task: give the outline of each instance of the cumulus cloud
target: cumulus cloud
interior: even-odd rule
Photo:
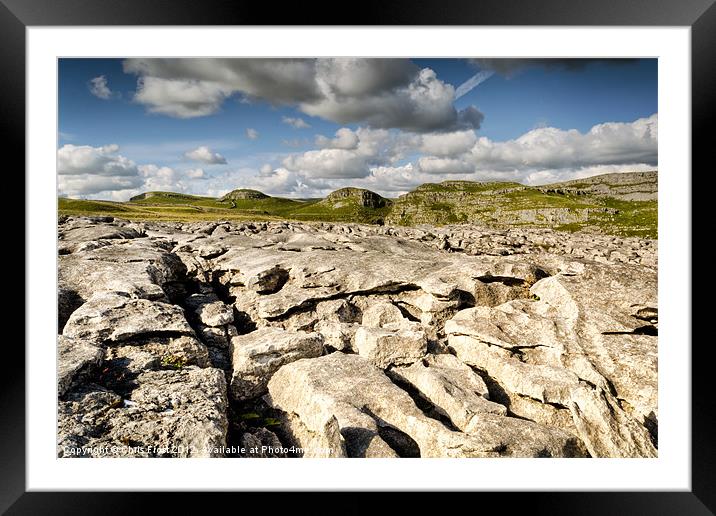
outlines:
[[[533,172],[521,178],[522,182],[527,185],[542,185],[559,182],[584,178],[604,174],[630,172],[642,172],[656,170],[653,165],[641,163],[626,163],[618,165],[598,165],[575,168],[543,170]]]
[[[420,171],[431,174],[447,175],[471,173],[475,170],[475,166],[461,159],[451,158],[444,158],[432,156],[418,158],[418,167]]]
[[[441,156],[449,156],[464,153],[473,147],[477,140],[474,131],[457,131],[459,132],[427,134],[422,136],[421,150],[426,153]]]
[[[255,189],[273,195],[282,195],[295,193],[301,189],[301,185],[296,174],[283,168],[279,168],[268,173],[263,173],[257,176],[247,178],[240,181],[236,184],[243,187]]]
[[[305,176],[328,178],[334,177],[346,179],[364,177],[368,172],[368,161],[369,157],[358,153],[342,149],[323,149],[309,151],[297,156],[291,156],[285,159],[283,163],[289,169],[302,172]]]
[[[309,115],[316,116],[338,123],[360,123],[376,128],[397,128],[418,132],[440,131],[479,128],[483,115],[473,106],[459,113],[453,105],[456,95],[454,87],[440,80],[434,71],[428,68],[421,69],[408,59],[321,58],[317,59],[128,59],[124,61],[124,71],[138,75],[138,85],[134,100],[145,105],[150,112],[185,118],[210,115],[217,112],[225,99],[237,93],[244,99],[260,99],[276,105],[292,105]],[[295,128],[307,124],[301,118],[294,120]]]
[[[150,165],[139,165],[140,174],[144,179],[143,189],[151,191],[160,190],[167,190],[181,192],[185,191],[185,186],[181,180],[181,174],[176,170],[172,168],[164,166]]]
[[[200,147],[184,153],[185,158],[193,161],[202,162],[208,164],[226,164],[227,162],[225,158],[220,154],[213,151],[208,146],[198,146]]]
[[[82,175],[86,174],[100,176],[134,176],[138,174],[137,164],[127,158],[118,154],[119,146],[114,144],[99,147],[85,146],[78,146],[70,144],[66,144],[57,150],[57,172],[60,176],[67,175]]]
[[[300,129],[309,128],[312,126],[306,122],[302,118],[298,117],[292,117],[282,116],[282,122],[293,127],[293,128]]]
[[[536,128],[513,140],[498,142],[484,137],[478,138],[473,130],[422,134],[363,128],[354,131],[348,128],[340,128],[332,139],[319,135],[316,140],[317,149],[290,155],[283,160],[284,167],[306,177],[329,179],[356,179],[368,177],[373,169],[394,166],[408,156],[415,156],[413,163],[416,171],[433,176],[467,174],[493,179],[501,174],[509,180],[522,179],[539,170],[575,169],[600,165],[643,163],[649,165],[657,165],[658,118],[656,114],[648,118],[640,119],[630,123],[605,123],[594,126],[586,133],[549,127]]]
[[[393,164],[404,156],[406,152],[415,146],[417,136],[383,129],[359,128],[356,132],[344,127],[336,132],[335,138],[318,137],[316,143],[323,148],[289,156],[282,161],[286,169],[301,173],[304,177],[315,178],[360,178],[369,175],[371,167]]]
[[[150,112],[178,118],[191,118],[209,115],[217,112],[225,99],[231,94],[231,90],[220,84],[206,81],[171,79],[164,79],[149,76],[140,78],[134,98],[135,102],[145,105]]]
[[[133,161],[119,154],[119,145],[113,144],[97,147],[66,144],[57,150],[58,193],[62,196],[109,199],[124,201],[142,191],[161,190],[184,192],[189,188],[192,181],[208,179],[203,169],[199,168],[182,171],[170,167],[151,164],[138,165]]]
[[[105,192],[123,191],[139,187],[143,182],[139,169],[133,161],[119,154],[119,145],[113,144],[97,147],[66,144],[57,150],[58,194],[73,197],[84,197]]]
[[[328,138],[322,135],[317,135],[315,141],[316,145],[323,148],[329,148],[350,150],[355,149],[358,145],[359,139],[356,132],[348,128],[341,128],[336,131],[334,139]]]
[[[197,169],[190,169],[186,171],[186,176],[191,179],[205,179],[208,177],[204,170],[200,168],[195,168]]]
[[[108,82],[106,76],[102,75],[91,79],[88,86],[91,94],[101,99],[105,100],[110,99],[113,95],[113,93],[108,86]]]
[[[258,190],[270,195],[293,197],[301,196],[302,192],[307,191],[308,187],[301,182],[298,175],[281,167],[274,170],[270,165],[264,165],[257,170],[253,168],[242,168],[223,171],[206,179],[200,184],[196,182],[187,182],[187,192],[218,197],[222,196],[234,189],[241,188],[246,188]]]
[[[372,95],[352,96],[338,95],[330,88],[325,89],[326,95],[318,101],[301,103],[300,107],[305,113],[340,123],[362,122],[374,128],[396,128],[416,132],[479,128],[481,120],[473,115],[477,108],[471,107],[469,115],[459,113],[453,105],[455,98],[455,90],[453,86],[438,79],[436,73],[428,67],[419,71],[413,79],[406,85]]]
[[[76,197],[85,197],[95,194],[104,193],[110,195],[104,195],[100,197],[104,198],[111,197],[112,192],[117,191],[124,191],[140,187],[143,183],[143,179],[139,176],[104,176],[88,174],[79,174],[81,175],[62,176],[58,176],[58,186],[59,194],[63,196]]]
[[[281,160],[277,168],[266,162],[259,167],[228,170],[207,175],[203,169],[181,170],[153,165],[139,165],[120,155],[117,145],[98,147],[64,145],[58,152],[58,169],[61,193],[69,195],[87,195],[124,200],[140,191],[167,190],[218,196],[238,187],[258,189],[269,194],[293,197],[318,197],[345,186],[364,187],[388,196],[397,196],[425,183],[456,179],[479,181],[515,181],[533,185],[552,183],[604,173],[652,170],[657,166],[658,115],[629,122],[610,122],[596,125],[586,132],[548,127],[536,128],[513,140],[494,141],[466,130],[448,132],[416,133],[362,127],[357,129],[341,128],[331,137],[317,137],[315,149],[262,159]]]
[[[345,128],[338,131],[334,138],[318,137],[316,143],[321,148],[291,155],[283,160],[283,166],[308,188],[315,188],[312,195],[321,195],[327,191],[344,186],[360,186],[387,194],[403,193],[425,182],[437,182],[448,179],[460,179],[478,181],[516,181],[528,184],[543,184],[610,172],[654,170],[657,163],[658,115],[627,123],[612,122],[596,125],[586,132],[545,127],[534,129],[513,140],[497,141],[477,137],[474,131],[420,134],[362,128],[355,131]]]
[[[421,70],[410,59],[376,59],[354,58],[337,58],[335,59],[317,59],[316,64],[316,79],[320,89],[324,94],[328,93],[341,97],[364,97],[374,95],[378,92],[384,92],[407,86],[411,83]]]
[[[247,96],[284,104],[317,98],[319,94],[315,80],[315,61],[311,59],[243,59],[221,58],[181,58],[141,59],[126,59],[123,63],[124,71],[136,74],[143,78],[151,77],[161,81],[191,81],[209,84],[220,85],[225,91],[240,92]]]
[[[246,131],[246,135],[250,140],[254,140],[258,139],[259,135],[258,131],[252,128],[247,128]]]
[[[530,131],[516,139],[503,142],[495,142],[483,137],[478,139],[474,147],[463,158],[479,168],[499,170],[519,169],[556,169],[560,168],[629,163],[644,163],[656,166],[658,154],[658,116],[655,114],[647,118],[642,118],[630,123],[619,123],[613,122],[594,125],[586,134],[575,130],[563,130],[551,127],[538,128]]]

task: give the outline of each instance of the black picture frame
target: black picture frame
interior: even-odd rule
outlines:
[[[17,170],[24,170],[25,126],[25,30],[28,26],[139,25],[544,25],[691,26],[692,60],[692,169],[705,168],[713,146],[710,134],[716,96],[716,0],[460,0],[384,1],[366,0],[356,9],[302,2],[276,4],[221,0],[120,0],[0,0],[0,59],[4,76],[0,81],[0,122],[5,146],[18,156]],[[509,509],[523,506],[533,514],[596,514],[703,515],[716,513],[716,447],[710,421],[714,411],[709,370],[713,355],[711,338],[692,345],[692,488],[691,492],[470,493],[470,504],[496,503]],[[0,381],[0,510],[9,514],[127,514],[144,512],[151,506],[148,499],[160,496],[163,512],[188,512],[193,504],[204,505],[208,496],[218,509],[228,495],[215,493],[130,494],[126,493],[25,492],[25,353],[15,340],[4,345],[4,362],[14,366],[1,368]],[[343,500],[338,507],[326,497],[312,512],[362,512],[376,509],[372,501],[355,494],[350,502]],[[690,271],[679,271],[684,280],[693,285]],[[305,495],[292,494],[292,503],[300,503]],[[677,171],[688,177],[695,178],[691,171]],[[21,181],[17,190],[27,194]],[[424,497],[415,493],[413,499],[419,501]]]

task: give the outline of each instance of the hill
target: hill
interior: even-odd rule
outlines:
[[[321,220],[383,224],[386,217],[390,211],[391,201],[369,190],[358,188],[348,187],[334,191],[325,198],[316,202],[309,202],[291,212],[292,217],[301,220]]]
[[[543,186],[539,189],[546,192],[569,193],[580,195],[590,195],[598,197],[609,197],[621,200],[633,200],[638,201],[657,200],[658,192],[658,175],[656,171],[647,172],[617,173],[594,176],[581,179],[552,184]]]
[[[220,201],[241,200],[248,200],[265,199],[269,197],[269,196],[259,191],[250,189],[237,189],[230,192],[219,199]]]
[[[130,198],[129,202],[146,203],[156,202],[163,203],[176,203],[180,204],[196,202],[200,202],[208,200],[215,200],[213,198],[180,193],[159,191],[151,191],[139,194]]]
[[[441,183],[426,183],[396,199],[389,199],[369,190],[351,187],[338,189],[322,199],[292,199],[273,197],[256,190],[244,189],[234,190],[219,198],[206,197],[170,192],[147,192],[133,197],[126,203],[64,199],[59,200],[59,214],[78,215],[101,214],[136,219],[179,220],[286,220],[348,222],[375,224],[406,225],[480,224],[496,227],[545,227],[570,231],[584,230],[627,236],[657,237],[657,206],[658,178],[656,172],[636,172],[595,176],[583,179],[533,187],[511,182],[446,181]]]
[[[657,232],[656,172],[601,175],[582,180],[532,187],[517,183],[491,182],[448,181],[437,184],[425,184],[395,200],[385,223],[396,225],[476,223],[499,227],[516,226],[549,227],[561,230],[585,230],[656,238]]]

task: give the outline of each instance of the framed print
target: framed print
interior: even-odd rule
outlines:
[[[349,491],[468,491],[483,498],[509,491],[521,502],[551,514],[593,513],[710,514],[714,507],[708,385],[709,346],[692,344],[692,172],[706,156],[706,124],[713,110],[713,37],[716,15],[712,2],[585,4],[555,2],[464,5],[366,6],[348,22],[317,24],[293,6],[271,15],[240,5],[176,3],[170,14],[161,7],[63,2],[4,2],[2,16],[7,86],[1,95],[10,148],[24,148],[27,231],[25,356],[5,375],[3,461],[3,508],[15,514],[139,507],[131,491]],[[180,494],[166,504],[186,506]]]

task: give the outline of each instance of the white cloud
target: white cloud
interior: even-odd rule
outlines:
[[[144,180],[139,176],[106,176],[87,174],[81,174],[79,175],[62,175],[58,176],[58,190],[60,195],[72,197],[85,197],[95,194],[104,193],[98,197],[103,198],[112,197],[112,192],[133,189],[140,187]]]
[[[357,133],[348,128],[339,128],[335,134],[335,138],[331,139],[321,135],[316,136],[315,142],[317,146],[324,148],[344,149],[347,150],[355,149],[358,145],[359,139]]]
[[[246,135],[250,140],[254,140],[258,139],[259,135],[258,131],[252,128],[247,128],[246,131]]]
[[[642,118],[630,123],[621,123],[613,122],[595,125],[586,134],[575,130],[563,130],[551,127],[534,129],[516,139],[503,142],[495,142],[483,137],[478,139],[474,147],[462,158],[471,163],[478,169],[510,170],[515,169],[558,169],[610,164],[641,163],[656,165],[658,152],[658,116],[655,114],[647,118]]]
[[[381,129],[358,128],[355,132],[343,127],[336,132],[336,137],[332,139],[321,137],[317,138],[317,144],[325,148],[291,155],[283,160],[284,167],[292,171],[298,172],[305,178],[349,178],[354,179],[368,176],[371,167],[392,164],[403,157],[404,153],[410,149],[416,138],[414,135]]]
[[[408,59],[376,59],[354,58],[334,58],[332,59],[317,59],[316,64],[316,80],[322,93],[334,95],[338,97],[364,97],[408,86],[421,69]]]
[[[181,171],[170,167],[151,164],[138,165],[133,161],[119,154],[119,145],[113,144],[97,147],[66,144],[57,150],[58,193],[63,196],[108,199],[124,201],[142,191],[163,190],[167,191],[184,192],[190,187],[192,181],[202,181],[208,178],[203,169],[198,168]]]
[[[186,176],[191,179],[205,179],[208,177],[204,170],[200,168],[195,168],[197,169],[190,169],[186,171]]]
[[[551,170],[544,170],[533,172],[522,178],[521,183],[528,185],[542,185],[571,180],[580,179],[597,175],[614,173],[651,171],[655,170],[655,166],[647,164],[641,163],[628,164],[617,165],[597,165],[578,168],[574,168]]]
[[[190,160],[210,164],[226,164],[227,162],[225,158],[220,154],[213,151],[208,146],[200,146],[195,149],[184,153],[184,157]]]
[[[292,117],[282,116],[282,122],[293,127],[293,128],[300,129],[309,128],[312,126],[306,122],[302,118],[298,117]]]
[[[434,179],[420,172],[412,163],[395,167],[387,166],[376,167],[370,170],[370,175],[364,179],[361,186],[368,189],[381,193],[387,196],[396,196],[405,193],[426,182],[434,181]]]
[[[420,157],[418,160],[418,168],[423,172],[431,174],[439,174],[446,175],[472,173],[475,169],[475,166],[463,160],[454,158],[449,158],[430,156],[425,157]]]
[[[231,94],[231,90],[219,83],[194,80],[166,79],[148,76],[142,77],[138,80],[137,90],[134,96],[134,101],[146,106],[151,113],[161,114],[177,118],[191,118],[209,115],[217,112],[225,99]]]
[[[247,96],[267,100],[273,103],[289,103],[311,99],[319,95],[315,79],[315,61],[311,59],[264,59],[206,58],[181,58],[141,59],[126,59],[123,63],[125,72],[134,73],[142,77],[151,77],[161,80],[192,81],[218,85],[226,92],[240,92]]]
[[[310,151],[301,155],[288,157],[284,161],[285,167],[292,170],[299,171],[309,177],[334,178],[355,178],[364,177],[368,172],[366,157],[354,152],[342,149],[323,149]]]
[[[294,193],[300,190],[300,184],[296,174],[283,168],[279,168],[268,174],[262,174],[249,178],[243,179],[239,184],[244,187],[258,190],[271,195],[282,195]]]
[[[294,172],[303,185],[316,188],[311,195],[321,195],[327,191],[344,186],[360,186],[390,195],[404,193],[423,183],[455,179],[478,181],[515,181],[527,184],[543,184],[610,172],[655,170],[657,158],[658,114],[628,123],[612,123],[598,124],[586,132],[543,127],[528,132],[516,139],[501,142],[477,137],[473,131],[418,134],[361,128],[355,131],[345,128],[339,130],[334,138],[318,137],[315,144],[322,148],[291,155],[283,160],[284,168]]]
[[[419,71],[415,77],[407,84],[390,90],[377,92],[373,95],[349,96],[338,95],[328,86],[324,88],[325,96],[317,101],[300,103],[301,110],[310,115],[317,116],[340,123],[363,122],[374,128],[397,128],[417,132],[435,131],[462,128],[478,128],[480,120],[473,117],[461,117],[454,107],[455,91],[452,85],[442,82],[432,69],[426,68]]]
[[[422,132],[479,128],[483,116],[473,105],[459,113],[454,106],[455,88],[438,78],[434,71],[428,68],[421,69],[408,59],[321,58],[316,59],[128,59],[124,61],[124,71],[139,75],[135,101],[145,105],[150,112],[185,118],[210,115],[217,112],[225,99],[237,93],[244,99],[259,99],[275,104],[296,106],[304,113],[339,123],[361,123],[376,128],[399,128],[411,131]],[[301,119],[296,119],[299,126],[308,125]]]
[[[474,131],[468,131],[462,131],[447,133],[440,133],[426,134],[422,136],[422,144],[420,150],[426,153],[441,156],[450,156],[460,154],[466,152],[476,144],[477,138]]]
[[[101,99],[105,100],[110,99],[113,95],[113,93],[108,86],[107,78],[103,75],[91,78],[88,86],[91,93],[95,96]]]
[[[153,164],[141,165],[138,167],[141,175],[144,177],[143,189],[150,191],[167,191],[184,192],[186,188],[184,184],[181,180],[182,174],[175,169],[165,166],[161,167]]]
[[[187,185],[188,192],[219,197],[236,188],[244,188],[255,189],[270,195],[297,197],[308,187],[300,183],[298,175],[283,168],[273,169],[267,165],[263,165],[260,170],[245,168],[225,171],[215,176],[210,177],[201,184],[191,183]]]
[[[66,144],[57,150],[57,172],[60,176],[67,175],[83,175],[87,174],[101,176],[133,176],[139,174],[136,164],[127,158],[117,154],[120,146],[113,144],[99,147],[83,146],[77,146],[70,144]]]
[[[64,145],[58,152],[58,169],[61,193],[69,195],[86,195],[123,200],[143,190],[168,190],[219,196],[235,188],[254,188],[270,194],[294,197],[318,197],[345,186],[364,187],[388,196],[397,196],[425,183],[456,179],[478,181],[514,181],[532,185],[539,185],[613,172],[654,170],[657,162],[658,116],[654,115],[628,123],[612,122],[596,125],[586,132],[545,127],[534,129],[513,140],[497,141],[477,137],[473,131],[418,134],[384,129],[340,128],[333,138],[317,137],[316,148],[283,156],[253,156],[254,163],[264,163],[207,175],[202,168],[184,171],[153,165],[139,165],[120,155],[116,144],[99,147]],[[281,161],[281,166],[274,168],[264,161]]]

